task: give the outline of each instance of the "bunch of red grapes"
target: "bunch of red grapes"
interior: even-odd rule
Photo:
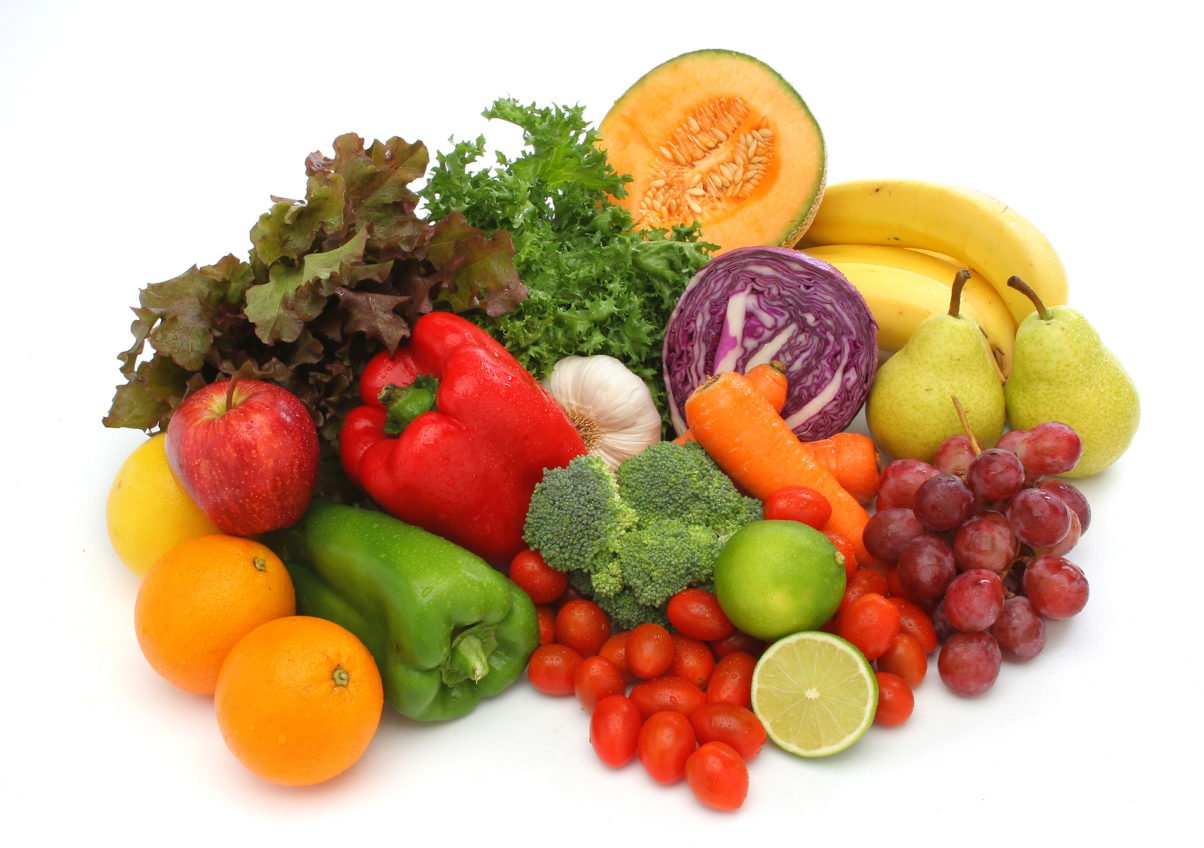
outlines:
[[[955,693],[968,696],[984,693],[995,683],[1003,658],[1025,661],[1037,656],[1045,646],[1045,621],[1068,619],[1081,611],[1088,599],[1088,582],[1081,569],[1065,557],[1089,526],[1090,506],[1079,489],[1056,476],[1072,470],[1082,451],[1082,442],[1070,426],[1050,421],[1028,430],[1008,431],[995,447],[980,451],[966,435],[952,436],[941,445],[931,463],[906,459],[891,461],[881,473],[877,510],[864,529],[864,545],[873,556],[895,567],[898,583],[907,597],[929,608],[941,645],[937,669],[942,680]]]

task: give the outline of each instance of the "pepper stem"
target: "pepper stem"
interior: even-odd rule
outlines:
[[[482,624],[467,629],[454,638],[448,658],[441,670],[443,682],[448,686],[453,686],[468,680],[477,683],[490,672],[489,657],[497,647],[497,640],[493,627]]]
[[[386,435],[392,437],[399,434],[420,415],[435,408],[438,379],[430,375],[418,375],[412,384],[406,386],[388,385],[378,394],[378,400],[386,408],[387,418],[385,428]]]

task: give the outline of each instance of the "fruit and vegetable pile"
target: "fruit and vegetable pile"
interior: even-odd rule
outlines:
[[[685,783],[706,807],[733,811],[746,801],[750,763],[768,742],[803,758],[845,751],[871,728],[905,724],[934,655],[940,681],[960,697],[987,693],[1006,662],[1027,662],[1043,651],[1047,623],[1075,617],[1088,602],[1087,576],[1070,557],[1092,514],[1073,478],[1098,474],[1122,457],[1139,424],[1136,387],[1084,317],[1069,307],[1066,274],[1049,240],[1008,205],[971,191],[906,179],[827,184],[825,142],[814,117],[792,86],[754,57],[712,49],[674,58],[640,78],[594,129],[580,109],[497,101],[484,114],[520,127],[525,147],[515,156],[489,151],[483,136],[431,157],[421,143],[339,136],[332,155],[310,154],[304,199],[277,199],[252,227],[248,258],[229,256],[141,289],[116,395],[104,423],[150,434],[119,469],[106,509],[116,555],[143,578],[133,607],[137,640],[152,669],[183,690],[211,696],[226,745],[256,775],[297,786],[330,780],[354,764],[372,742],[386,707],[417,723],[462,720],[519,681],[581,705],[596,757],[616,770],[637,759],[656,784]]]

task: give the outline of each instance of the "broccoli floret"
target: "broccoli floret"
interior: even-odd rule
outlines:
[[[538,551],[550,566],[562,571],[591,573],[603,569],[613,560],[619,541],[626,532],[635,526],[636,514],[620,497],[615,476],[604,460],[589,454],[575,457],[566,467],[549,469],[533,491],[524,527],[524,539],[531,548]]]
[[[672,518],[688,524],[705,526],[723,535],[729,535],[749,522],[762,518],[761,501],[743,495],[731,480],[695,441],[683,445],[663,441],[652,445],[622,464],[617,473],[620,495],[643,519]]]
[[[594,599],[610,619],[613,629],[617,631],[629,630],[642,623],[653,622],[668,627],[669,623],[667,615],[663,607],[657,607],[641,604],[630,590],[625,590],[611,597],[598,597]]]
[[[664,606],[671,596],[684,589],[710,579],[722,545],[717,534],[706,526],[689,524],[673,519],[655,519],[641,524],[623,537],[619,552],[624,580],[640,604],[653,607]]]
[[[710,585],[715,562],[725,541],[739,528],[762,517],[761,502],[742,494],[699,445],[662,442],[652,445],[613,471],[599,458],[587,455],[575,458],[565,468],[548,470],[533,492],[523,538],[552,567],[568,573],[572,587],[593,599],[610,615],[613,626],[626,629],[648,620],[666,624],[665,606],[670,597],[685,588]]]

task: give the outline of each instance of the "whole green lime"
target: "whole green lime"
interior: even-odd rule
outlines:
[[[830,619],[839,605],[846,586],[846,575],[842,557],[824,534],[798,521],[764,520],[748,524],[732,536],[722,550],[714,568],[715,593],[724,612],[738,629],[761,640],[771,641],[792,633],[819,629]]]

